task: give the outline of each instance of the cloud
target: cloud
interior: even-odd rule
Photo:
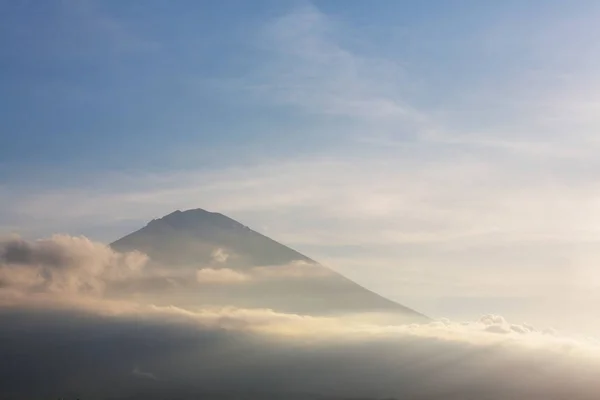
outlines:
[[[218,263],[222,263],[226,262],[229,257],[229,255],[225,250],[221,248],[217,248],[212,252],[211,257],[214,261]]]
[[[447,114],[444,132],[426,143],[405,141],[404,132],[423,131],[423,112],[416,112],[398,93],[402,84],[389,79],[398,70],[384,61],[360,56],[336,41],[331,19],[313,7],[305,7],[275,21],[264,31],[275,62],[267,64],[259,94],[282,104],[314,114],[360,120],[364,146],[347,150],[344,157],[324,159],[307,158],[223,170],[182,172],[89,180],[94,186],[0,192],[0,202],[11,227],[31,226],[35,236],[55,223],[78,230],[115,223],[115,214],[132,218],[132,227],[177,208],[202,206],[229,213],[258,228],[267,224],[272,237],[328,259],[362,283],[418,301],[421,295],[441,304],[447,295],[535,297],[550,320],[579,312],[587,321],[597,305],[585,297],[571,309],[565,305],[581,294],[597,291],[597,259],[598,193],[594,141],[563,141],[565,133],[595,135],[597,83],[586,76],[570,89],[542,92],[545,103],[518,93],[533,91],[529,85],[504,94],[501,107],[497,87],[486,98],[461,87],[468,100],[434,95]],[[0,348],[5,362],[0,387],[24,391],[39,388],[54,394],[71,384],[95,394],[93,389],[150,390],[129,381],[135,364],[184,386],[195,383],[218,388],[263,388],[435,399],[541,398],[595,399],[599,391],[597,349],[595,342],[565,338],[552,329],[539,330],[492,314],[464,324],[449,321],[405,326],[372,323],[359,317],[319,318],[262,309],[216,308],[182,305],[138,283],[162,278],[182,287],[196,279],[145,267],[143,254],[121,255],[82,239],[61,237],[34,243],[11,239],[1,245],[0,282],[3,309]],[[240,272],[211,268],[200,275],[239,277],[244,283],[301,277],[308,270],[285,266]],[[146,290],[144,299],[114,297],[114,286],[127,283]],[[538,109],[523,119],[507,111],[524,100]],[[374,131],[401,132],[389,141],[374,136]],[[127,232],[123,231],[105,230],[105,239]],[[569,43],[590,43],[595,41],[575,40],[563,37]],[[546,48],[556,58],[556,42]],[[496,116],[487,115],[484,109],[501,110]],[[591,27],[597,21],[590,12]],[[532,111],[520,107],[517,114]]]
[[[233,270],[228,268],[212,269],[214,268],[205,268],[197,270],[196,275],[196,279],[198,283],[205,284],[237,284],[245,282],[249,280],[248,276],[242,273]]]
[[[305,279],[330,277],[334,274],[330,270],[318,264],[310,263],[303,261],[295,261],[287,265],[265,266],[254,267],[250,269],[250,275],[257,280],[274,280],[297,279]]]
[[[195,308],[212,309],[222,307],[262,308],[271,304],[279,311],[303,310],[307,307],[318,313],[318,307],[311,308],[311,301],[298,296],[297,301],[293,300],[300,280],[307,287],[299,291],[310,291],[312,285],[321,285],[323,279],[336,276],[321,265],[298,262],[287,265],[231,269],[225,266],[216,269],[210,261],[206,267],[174,268],[154,261],[150,262],[147,256],[139,252],[120,253],[103,244],[91,241],[87,238],[56,235],[48,239],[29,241],[14,236],[0,242],[0,306],[11,307],[17,306],[32,309],[78,310],[84,312],[96,312],[105,315],[129,315],[135,312],[149,311],[154,314],[170,310],[178,310],[172,316]],[[152,309],[143,306],[144,302],[152,305]]]
[[[155,380],[157,379],[155,375],[149,372],[143,371],[141,370],[137,367],[135,367],[132,372],[133,375],[140,378],[146,379],[150,379]]]
[[[412,49],[429,49],[431,43],[444,43],[445,53],[434,63],[421,59],[422,51],[388,54],[370,34],[369,28],[360,26],[360,35],[351,22],[307,4],[267,22],[252,44],[263,46],[258,67],[244,75],[261,102],[286,106],[305,115],[334,118],[335,124],[320,125],[321,119],[299,124],[303,135],[325,131],[339,137],[358,136],[363,140],[359,145],[335,139],[335,151],[325,148],[320,134],[316,148],[331,155],[327,160],[308,156],[275,162],[262,156],[256,165],[220,169],[80,178],[93,184],[49,189],[11,187],[0,192],[5,230],[28,227],[33,238],[54,231],[56,225],[63,231],[85,231],[105,240],[114,239],[153,218],[179,208],[204,207],[225,212],[258,229],[269,226],[269,235],[332,265],[372,289],[392,295],[432,314],[443,314],[434,304],[446,304],[444,298],[458,292],[470,297],[531,297],[539,314],[565,306],[551,318],[573,314],[582,307],[591,313],[597,306],[597,228],[599,224],[596,144],[598,81],[595,68],[586,69],[585,63],[561,63],[556,41],[568,44],[569,59],[584,59],[593,64],[597,52],[584,50],[593,40],[578,40],[594,36],[597,10],[578,10],[570,22],[545,14],[516,32],[514,22],[501,18],[491,26],[483,19],[466,31],[414,26],[398,39],[396,27],[380,26],[386,45],[397,50],[409,36]],[[553,295],[559,291],[566,298],[578,298],[576,307],[569,309]],[[418,101],[411,101],[406,82],[418,83]],[[440,81],[439,76],[448,76],[446,60],[460,76]],[[109,41],[115,40],[112,24],[103,24]],[[526,55],[517,69],[505,64]],[[498,312],[513,313],[505,303]],[[235,87],[235,99],[240,97],[239,85]],[[473,56],[484,63],[471,63]],[[336,124],[342,119],[352,124]]]
[[[10,374],[0,376],[2,387],[26,397],[43,388],[51,388],[45,392],[56,396],[66,393],[127,396],[136,393],[159,397],[164,393],[197,396],[207,392],[229,394],[259,390],[286,396],[301,392],[323,396],[420,398],[429,399],[501,399],[508,398],[549,399],[592,399],[599,388],[595,377],[600,370],[600,352],[597,344],[565,338],[547,336],[538,332],[497,334],[489,332],[481,321],[457,323],[446,320],[429,324],[395,326],[364,323],[358,315],[352,318],[320,318],[262,310],[225,309],[187,310],[174,307],[146,306],[134,313],[108,316],[65,312],[37,314],[14,309],[0,313],[2,340],[0,350],[7,361],[18,360],[17,355],[26,354],[28,364],[12,363]],[[52,350],[58,346],[65,361],[60,368],[51,368],[56,361]],[[12,380],[25,373],[35,385],[18,385],[25,380]],[[22,332],[24,325],[35,329],[35,335]],[[40,337],[53,338],[46,346]],[[130,365],[145,365],[145,370],[136,367],[132,370]]]
[[[414,159],[422,154],[402,153],[403,157],[392,160],[363,156],[359,165],[350,158],[330,159],[312,158],[215,171],[175,172],[157,176],[139,176],[95,182],[95,187],[64,190],[53,194],[41,192],[5,206],[11,214],[23,216],[22,225],[41,223],[48,214],[64,216],[52,222],[60,226],[66,221],[78,221],[83,225],[97,226],[99,220],[113,225],[115,215],[125,215],[138,222],[130,228],[112,232],[106,239],[114,239],[173,209],[201,207],[222,212],[261,232],[322,262],[372,290],[382,293],[431,315],[446,315],[449,311],[440,307],[448,296],[529,298],[537,303],[534,313],[547,324],[573,325],[563,319],[592,310],[599,303],[596,294],[598,248],[594,244],[596,227],[599,223],[595,201],[599,189],[582,177],[571,180],[553,170],[538,169],[531,173],[519,173],[519,165],[494,166],[470,157],[457,162],[444,158],[424,162]],[[518,318],[526,318],[524,308],[511,309],[505,305],[490,305],[492,310]],[[577,303],[573,308],[553,295],[559,291]],[[579,329],[590,331],[597,328],[581,317]],[[548,301],[553,302],[552,309],[563,310],[547,316]]]
[[[260,266],[248,268],[242,271],[238,271],[228,268],[201,268],[196,271],[196,281],[202,284],[234,284],[258,282],[278,281],[308,279],[316,279],[330,277],[334,275],[332,271],[318,264],[310,263],[302,261],[295,261],[289,264],[270,266]]]
[[[600,254],[594,243],[596,228],[600,223],[594,200],[599,192],[596,186],[580,175],[574,179],[550,169],[537,169],[530,173],[520,173],[518,164],[499,167],[468,157],[456,162],[443,157],[425,162],[415,159],[425,154],[401,152],[402,156],[392,160],[365,155],[358,164],[350,157],[337,159],[311,158],[214,171],[176,172],[155,176],[135,176],[107,181],[95,181],[95,187],[63,190],[54,194],[41,192],[5,206],[13,215],[22,215],[22,225],[38,224],[51,214],[60,215],[51,225],[77,220],[83,226],[112,225],[115,215],[126,215],[137,222],[130,228],[110,231],[106,239],[115,239],[174,209],[200,207],[221,212],[331,267],[370,289],[421,310],[428,315],[448,315],[449,297],[503,298],[507,302],[476,308],[479,299],[459,307],[468,314],[453,316],[462,318],[492,310],[520,320],[534,314],[536,323],[571,326],[577,318],[580,331],[596,332],[598,328],[582,315],[598,306],[596,261]],[[517,299],[527,301],[529,309],[511,306]],[[554,293],[563,293],[572,303],[559,300]]]
[[[600,369],[600,342],[592,338],[571,337],[525,324],[515,324],[498,315],[488,314],[475,321],[460,322],[444,319],[422,324],[396,324],[386,316],[365,314],[320,316],[281,312],[266,308],[217,307],[206,304],[191,304],[146,286],[138,286],[134,292],[117,293],[110,287],[117,282],[159,277],[188,280],[173,271],[147,265],[145,256],[137,253],[121,254],[85,238],[55,237],[31,243],[15,237],[2,241],[0,254],[2,277],[0,292],[0,351],[5,361],[0,368],[0,386],[5,394],[18,398],[55,397],[71,393],[81,397],[99,396],[121,398],[135,394],[149,398],[171,396],[199,396],[206,392],[235,393],[261,390],[285,396],[299,392],[330,396],[409,397],[428,399],[501,399],[508,398],[585,400],[594,398],[600,387],[596,379]],[[278,269],[249,271],[246,276],[263,279],[305,279],[298,271],[312,267],[301,264],[282,269],[283,275],[270,275]],[[221,269],[206,273],[225,276],[234,271]],[[223,282],[205,280],[204,291]],[[194,292],[184,292],[184,299]]]
[[[253,89],[263,102],[270,100],[279,105],[290,106],[311,114],[331,116],[341,116],[370,124],[371,128],[385,129],[393,122],[423,129],[426,124],[426,117],[405,101],[405,74],[400,60],[364,56],[341,43],[341,37],[347,43],[354,39],[353,32],[344,29],[343,24],[311,5],[306,5],[294,9],[267,23],[258,36],[257,46],[265,55],[265,59],[246,84]],[[371,137],[378,135],[377,129],[372,129]]]
[[[56,235],[49,239],[31,242],[15,237],[0,241],[0,291],[7,288],[20,290],[25,293],[45,292],[102,294],[108,282],[115,282],[141,276],[148,257],[138,252],[118,253],[103,244],[93,242],[86,238]]]

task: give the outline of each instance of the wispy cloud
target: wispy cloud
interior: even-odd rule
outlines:
[[[392,124],[417,125],[426,121],[421,113],[404,100],[403,87],[406,78],[398,60],[366,57],[341,44],[339,39],[343,37],[351,41],[352,33],[345,31],[342,23],[331,18],[312,5],[304,5],[270,22],[261,32],[258,38],[259,47],[265,54],[265,60],[251,77],[251,85],[262,99],[291,107],[312,114],[347,118],[355,122],[362,121],[375,126],[388,126]]]
[[[352,159],[309,159],[216,171],[175,173],[122,180],[96,181],[93,187],[34,194],[3,206],[14,215],[20,215],[22,225],[38,226],[38,233],[69,223],[82,233],[104,220],[106,240],[113,239],[173,210],[199,207],[223,212],[268,235],[300,250],[313,258],[326,261],[359,282],[386,294],[403,293],[402,300],[412,305],[411,296],[438,296],[456,294],[474,296],[536,296],[540,298],[540,307],[562,287],[562,294],[579,297],[593,293],[596,260],[599,255],[594,245],[598,237],[598,214],[595,200],[600,189],[587,179],[562,179],[552,171],[534,170],[519,173],[520,166],[489,164],[477,158],[457,161],[450,157],[424,162],[408,155],[401,160],[362,158],[358,164]],[[131,220],[131,226],[123,228],[118,222],[122,217]]]
[[[330,277],[334,274],[327,269],[319,265],[298,261],[286,265],[264,266],[253,267],[241,272],[226,267],[220,268],[203,268],[196,271],[196,279],[199,284],[239,284],[259,282],[283,282],[292,280],[315,279]]]
[[[247,275],[233,270],[228,268],[201,268],[196,273],[196,279],[198,283],[203,284],[240,284],[249,281],[250,279]]]
[[[146,379],[157,380],[156,376],[150,372],[144,371],[140,369],[137,367],[136,367],[132,370],[132,374],[137,377],[140,378]]]

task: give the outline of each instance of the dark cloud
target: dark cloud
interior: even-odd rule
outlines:
[[[34,265],[39,264],[57,267],[68,264],[68,253],[62,248],[52,241],[43,241],[35,243],[29,242],[17,237],[0,242],[0,264]]]
[[[87,398],[123,397],[145,394],[149,398],[164,398],[164,393],[179,396],[211,392],[229,393],[268,392],[273,394],[312,393],[320,395],[379,398],[386,396],[421,399],[594,399],[600,386],[596,379],[599,364],[592,352],[584,356],[572,348],[569,352],[551,342],[539,346],[521,345],[510,341],[484,339],[467,330],[460,334],[466,337],[444,336],[455,328],[425,327],[412,333],[347,335],[342,330],[332,335],[315,334],[296,336],[260,333],[182,321],[166,321],[162,318],[104,317],[85,313],[12,310],[1,314],[1,331],[0,352],[4,358],[0,370],[0,388],[20,398],[74,394]]]

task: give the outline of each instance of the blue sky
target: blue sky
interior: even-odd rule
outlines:
[[[600,229],[600,164],[597,158],[600,99],[600,6],[597,2],[363,1],[244,1],[196,2],[49,1],[0,3],[0,231],[38,238],[60,231],[108,242],[174,209],[205,208],[227,214],[338,269],[368,287],[432,315],[466,316],[492,310],[513,318],[546,319],[548,308],[577,319],[558,322],[588,327],[587,314],[567,311],[600,304],[597,294]]]

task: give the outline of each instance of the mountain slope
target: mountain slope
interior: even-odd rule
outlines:
[[[221,214],[196,209],[185,211],[176,211],[164,217],[152,221],[143,228],[120,239],[110,245],[117,251],[137,250],[147,254],[153,262],[171,269],[194,269],[199,270],[210,268],[210,272],[227,270],[228,276],[258,276],[241,284],[202,286],[201,291],[194,287],[193,292],[179,292],[180,298],[188,302],[196,301],[200,304],[231,305],[242,307],[265,307],[278,311],[325,315],[336,313],[384,312],[400,315],[408,320],[424,320],[425,316],[366,289],[294,250],[275,241]]]
[[[145,252],[155,261],[167,263],[172,266],[183,266],[191,264],[205,264],[212,261],[214,249],[226,249],[233,253],[237,256],[235,262],[239,268],[255,266],[286,264],[295,260],[314,262],[307,257],[259,233],[254,231],[234,220],[221,214],[209,212],[201,209],[196,209],[183,212],[178,210],[162,218],[153,220],[143,228],[114,242],[110,245],[117,250],[129,250],[134,249]]]

